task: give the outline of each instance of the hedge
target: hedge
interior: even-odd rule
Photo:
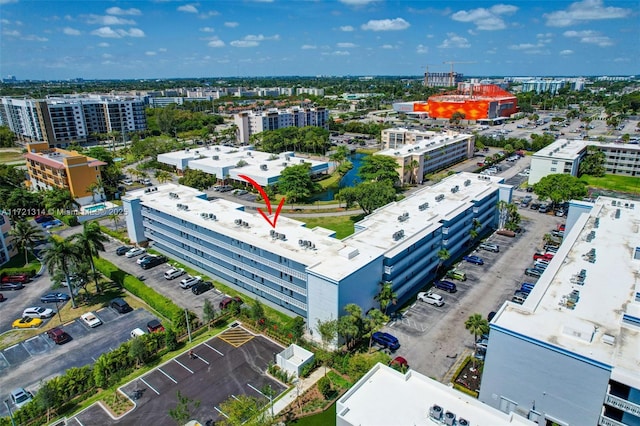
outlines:
[[[62,222],[69,226],[75,226],[79,225],[79,221],[76,215],[66,215],[61,217]]]
[[[27,267],[26,267],[3,268],[2,271],[1,276],[10,275],[23,274],[27,274],[31,277],[35,276],[36,275],[38,271],[38,267],[34,266],[29,266]]]

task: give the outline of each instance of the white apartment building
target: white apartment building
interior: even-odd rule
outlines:
[[[245,144],[250,142],[251,135],[270,130],[274,130],[293,126],[298,127],[312,126],[321,127],[328,130],[329,110],[323,107],[309,108],[294,107],[283,110],[271,109],[264,111],[245,111],[234,115],[234,123],[238,129],[238,141]]]
[[[171,184],[130,192],[123,200],[129,238],[134,244],[152,240],[152,247],[172,258],[179,260],[237,289],[283,310],[302,316],[309,327],[314,327],[318,319],[323,321],[343,315],[343,306],[355,302],[365,311],[378,305],[374,298],[379,291],[381,281],[391,281],[400,304],[414,297],[416,292],[432,279],[441,263],[436,253],[444,247],[450,252],[450,263],[465,250],[470,239],[469,233],[475,221],[481,224],[478,232],[482,233],[497,224],[497,204],[499,200],[510,201],[513,187],[501,184],[503,178],[461,173],[452,176],[431,187],[425,187],[404,199],[380,208],[355,225],[356,233],[341,240],[334,238],[334,231],[318,227],[310,229],[302,222],[280,215],[274,229],[257,211],[246,211],[242,205],[221,199],[207,201],[207,195],[192,188]]]
[[[450,387],[410,369],[405,374],[378,363],[343,395],[337,402],[336,411],[336,426],[378,426],[401,425],[426,426],[442,425],[473,426],[536,426],[533,422],[513,413],[504,413]]]
[[[323,90],[325,89],[317,88],[297,88],[296,90],[296,94],[299,95],[304,94],[308,94],[321,97],[324,96],[325,91]]]
[[[523,305],[506,302],[492,319],[479,400],[504,412],[514,411],[540,424],[621,426],[640,424],[640,258],[640,240],[637,235],[640,224],[640,205],[627,200],[601,197],[595,203],[571,202],[564,241]]]
[[[377,152],[376,155],[385,155],[395,158],[399,166],[398,170],[402,184],[407,183],[421,183],[426,175],[473,157],[475,146],[475,136],[451,131],[441,132],[411,130],[404,128],[383,129],[381,137],[384,150]]]

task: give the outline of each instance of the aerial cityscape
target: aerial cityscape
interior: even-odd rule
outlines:
[[[66,2],[2,0],[0,12],[0,425],[251,425],[640,426],[640,203],[640,93],[637,2],[596,0],[568,2],[419,2],[378,0],[194,2]]]

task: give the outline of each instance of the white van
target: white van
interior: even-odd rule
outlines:
[[[131,338],[134,339],[143,335],[147,334],[146,332],[139,328],[136,328],[132,330],[130,334]]]

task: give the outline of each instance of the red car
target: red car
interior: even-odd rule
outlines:
[[[477,165],[479,167],[484,167],[485,165],[486,164],[482,162],[478,162]]]
[[[565,230],[565,224],[559,224],[556,229],[557,231],[561,231],[564,232]]]
[[[540,253],[538,252],[533,255],[533,260],[545,260],[550,261],[553,257],[554,255],[550,253]]]
[[[1,282],[4,283],[10,283],[8,282],[17,283],[27,283],[30,281],[30,277],[26,274],[14,274],[10,275],[6,275],[2,277]]]

